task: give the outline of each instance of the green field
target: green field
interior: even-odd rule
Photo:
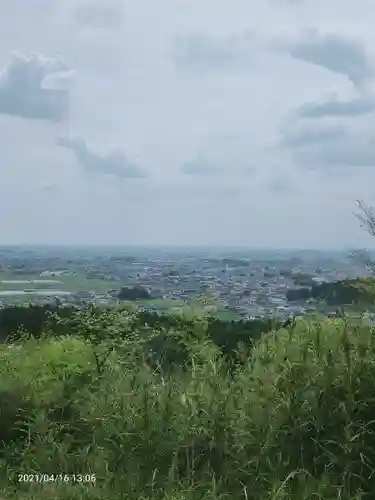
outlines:
[[[164,309],[170,309],[175,307],[179,308],[187,306],[185,302],[181,300],[159,299],[141,299],[143,300],[129,301],[120,301],[124,303],[132,304],[138,306],[146,306]]]
[[[21,291],[26,289],[45,290],[56,290],[68,292],[74,292],[87,291],[105,294],[109,289],[119,289],[124,284],[120,281],[115,280],[111,281],[96,279],[89,279],[81,274],[61,276],[43,277],[38,274],[32,275],[27,274],[23,275],[6,272],[0,272],[0,291]],[[162,312],[167,310],[178,309],[186,311],[191,310],[197,313],[210,313],[224,321],[229,321],[239,319],[237,314],[225,308],[224,304],[206,305],[196,298],[191,297],[188,301],[173,299],[148,299],[132,301],[122,301],[126,303],[141,307],[151,307]],[[33,298],[29,295],[19,296],[12,296],[5,299],[13,304],[24,304]],[[42,281],[46,281],[46,283],[33,283],[33,280]],[[9,284],[7,281],[13,281]]]
[[[235,312],[228,309],[222,309],[215,314],[216,318],[222,321],[235,321],[241,319],[240,315]]]
[[[80,274],[74,275],[64,276],[42,277],[38,274],[32,275],[15,275],[11,273],[0,273],[0,290],[22,290],[26,288],[45,289],[53,289],[71,292],[84,291],[94,291],[100,293],[104,293],[108,290],[121,287],[121,282],[116,280],[110,281],[95,279],[89,279]],[[57,284],[30,283],[29,285],[24,283],[17,283],[16,281],[31,281],[33,280],[48,280],[62,282]],[[15,281],[14,283],[4,283],[4,281]]]

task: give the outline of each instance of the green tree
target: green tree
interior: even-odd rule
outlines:
[[[132,301],[142,299],[147,299],[151,298],[149,291],[145,288],[141,286],[136,286],[134,287],[123,287],[118,294],[118,298],[121,300],[130,300]]]

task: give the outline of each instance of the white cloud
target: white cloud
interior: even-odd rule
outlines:
[[[281,41],[281,48],[285,50],[294,58],[322,67],[328,70],[345,76],[356,85],[360,85],[365,83],[374,76],[374,67],[371,59],[363,43],[359,40],[345,34],[333,33],[323,33],[316,29],[311,29],[301,33],[298,37],[289,41]]]
[[[301,149],[296,151],[296,158],[299,164],[309,166],[320,168],[341,167],[371,167],[375,168],[375,152],[373,144],[373,138],[368,136],[364,137],[358,134],[353,134],[352,136],[342,140],[338,140],[328,141],[324,144],[316,145],[306,148]],[[341,175],[346,175],[344,170]]]
[[[45,181],[40,185],[40,189],[42,192],[53,193],[57,192],[58,190],[58,185],[54,183],[49,181]]]
[[[316,101],[308,102],[299,107],[296,111],[296,116],[300,118],[310,118],[333,117],[353,117],[375,113],[375,96],[365,95],[355,97],[349,100],[339,100],[336,95],[322,102]]]
[[[77,5],[73,9],[72,14],[75,20],[80,24],[89,28],[106,29],[115,29],[121,27],[124,20],[123,5],[122,1],[108,0],[91,0]]]
[[[314,168],[327,170],[333,167],[340,167],[343,175],[347,175],[347,167],[375,167],[375,151],[373,147],[373,136],[372,132],[374,120],[366,121],[362,123],[349,123],[345,125],[341,123],[328,124],[320,119],[306,121],[297,118],[294,122],[284,126],[281,131],[282,135],[281,146],[291,151],[292,155],[299,166],[303,168]]]
[[[113,176],[119,179],[135,179],[144,178],[148,175],[145,170],[139,166],[130,162],[124,154],[118,150],[114,150],[108,153],[102,154],[94,152],[87,145],[85,141],[63,137],[58,140],[57,144],[72,151],[76,159],[85,172],[93,174],[101,174]]]
[[[219,174],[223,171],[219,166],[212,163],[203,158],[199,158],[186,162],[182,167],[182,172],[187,175],[196,176],[205,176],[209,175],[210,176]]]
[[[291,184],[290,180],[284,177],[280,177],[278,178],[274,178],[272,179],[266,184],[272,193],[280,194],[290,193],[293,189],[293,184]]]
[[[325,143],[335,141],[345,141],[348,136],[346,129],[342,124],[329,125],[322,123],[317,124],[316,122],[310,123],[304,123],[299,120],[296,120],[291,123],[287,123],[281,128],[282,142],[283,146],[289,147],[293,149],[297,149],[301,147],[312,146],[322,147]]]
[[[0,113],[30,119],[40,119],[55,122],[63,120],[68,106],[69,94],[69,84],[71,76],[70,68],[60,59],[39,54],[28,55],[21,53],[14,53],[10,63],[4,68],[0,75]]]
[[[193,33],[188,35],[178,36],[175,41],[174,50],[174,55],[175,61],[178,66],[197,70],[208,69],[234,69],[239,70],[244,69],[248,66],[253,67],[253,56],[254,34],[251,30],[240,34],[217,37],[211,36],[205,33]]]
[[[372,98],[375,94],[373,72],[375,37],[371,15],[374,0],[341,0],[340,8],[324,0],[236,0],[232,2],[169,0],[126,2],[122,0],[15,0],[3,3],[0,21],[0,68],[6,68],[15,47],[24,55],[2,75],[0,98],[0,147],[3,167],[0,171],[0,209],[9,216],[0,220],[0,228],[3,242],[106,243],[242,244],[279,246],[337,246],[368,241],[351,215],[357,198],[375,201],[375,177],[372,136],[375,124]],[[47,64],[42,57],[27,54],[58,54],[70,64]],[[61,101],[70,98],[70,130],[63,119],[66,109]],[[195,175],[185,175],[182,168],[194,161]],[[64,148],[55,144],[60,136],[71,138]],[[211,175],[197,175],[203,164],[210,167]],[[127,177],[148,176],[138,182]],[[72,67],[78,74],[72,86]],[[58,104],[49,102],[50,96],[57,97]]]

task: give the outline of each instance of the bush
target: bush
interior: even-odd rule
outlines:
[[[145,288],[141,286],[137,286],[133,287],[123,287],[118,294],[118,298],[121,300],[133,301],[141,299],[142,300],[151,298],[149,291]]]
[[[214,339],[212,320],[201,318],[189,322],[178,316],[170,318],[174,326],[152,328],[138,324],[139,317],[125,310],[109,311],[101,323],[93,311],[85,310],[59,327],[73,329],[72,335],[55,338],[24,339],[11,349],[5,344],[0,352],[1,485],[7,498],[71,498],[183,499],[187,500],[242,498],[304,500],[310,498],[337,499],[372,499],[375,486],[373,471],[375,464],[375,343],[372,327],[359,324],[349,327],[343,319],[303,321],[299,320],[285,328],[269,331],[239,348],[233,343],[241,362],[230,371],[220,341]],[[17,483],[19,470],[35,473],[96,474],[96,483],[57,485],[31,485]]]

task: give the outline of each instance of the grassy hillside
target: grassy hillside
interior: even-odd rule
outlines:
[[[266,333],[250,348],[239,350],[237,370],[229,369],[228,358],[208,334],[209,322],[201,316],[190,322],[180,315],[167,326],[148,327],[152,322],[140,323],[136,313],[123,309],[95,315],[89,310],[77,311],[74,317],[62,321],[57,318],[49,325],[49,334],[38,339],[24,337],[11,346],[3,344],[0,351],[0,491],[4,498],[31,499],[126,499],[133,500],[315,499],[372,499],[375,488],[375,422],[375,336],[371,326],[359,324],[347,326],[343,320],[301,320],[285,329]],[[65,333],[59,337],[50,336],[59,329]]]

